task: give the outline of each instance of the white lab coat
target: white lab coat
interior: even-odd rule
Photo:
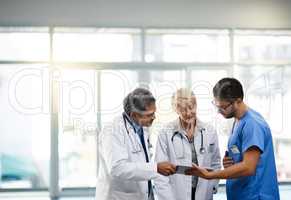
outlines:
[[[156,162],[169,161],[176,165],[181,165],[192,166],[192,154],[191,147],[186,137],[186,136],[180,125],[178,118],[161,129],[158,139],[156,149],[156,154],[155,158]],[[221,160],[218,143],[218,137],[214,128],[198,120],[197,122],[194,134],[194,142],[198,163],[199,166],[217,169],[221,169]],[[175,174],[168,177],[164,177],[155,181],[156,191],[158,195],[158,200],[191,200],[192,177],[179,174]],[[199,177],[196,189],[195,200],[209,200],[213,199],[213,195],[217,190],[218,184],[218,180],[208,180],[200,178]],[[203,136],[203,145],[207,151],[203,154],[200,153],[201,141],[201,129],[204,129]],[[172,142],[172,137],[175,131],[179,131],[183,137],[181,138],[180,134],[174,136]]]
[[[162,176],[157,173],[157,166],[154,162],[147,163],[143,149],[138,135],[134,131],[131,125],[126,122],[129,134],[128,134],[125,127],[124,121],[122,115],[114,120],[113,124],[105,126],[99,138],[99,143],[97,147],[98,151],[98,159],[99,161],[96,188],[96,200],[148,200],[148,181]],[[144,137],[148,153],[149,155],[148,134],[147,128],[144,128]],[[141,150],[138,153],[137,150]]]

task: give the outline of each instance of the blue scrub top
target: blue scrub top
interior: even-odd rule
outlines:
[[[235,125],[228,142],[228,148],[229,156],[233,158],[234,162],[237,163],[242,161],[244,152],[248,150],[249,148],[254,146],[260,149],[261,152],[260,159],[257,165],[255,175],[244,177],[233,179],[227,179],[226,184],[227,200],[280,200],[278,185],[276,168],[273,147],[272,137],[270,129],[268,125],[261,115],[250,108],[239,121]]]

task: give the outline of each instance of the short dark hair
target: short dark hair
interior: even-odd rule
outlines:
[[[234,78],[223,78],[217,82],[213,89],[213,93],[214,97],[219,99],[222,100],[231,101],[235,100],[239,98],[243,99],[244,95],[242,84],[236,79]]]
[[[124,111],[128,114],[130,114],[132,112],[136,112],[141,113],[144,111],[146,111],[146,107],[150,105],[156,101],[154,97],[150,91],[144,88],[136,88],[135,90],[130,93],[125,97],[123,101],[123,105]]]

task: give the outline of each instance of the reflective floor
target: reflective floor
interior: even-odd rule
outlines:
[[[25,193],[21,194],[19,193],[15,194],[11,193],[0,193],[0,200],[95,200],[93,196],[89,197],[63,197],[56,199],[50,199],[47,194],[42,192],[38,193],[32,192],[34,193]],[[291,185],[281,185],[280,188],[280,196],[281,200],[290,200],[291,192]],[[224,187],[220,187],[219,190],[218,194],[214,195],[214,200],[226,200],[225,189]]]
[[[290,200],[291,192],[291,185],[281,185],[279,186],[280,194],[280,200]],[[214,195],[214,200],[226,200],[225,187],[220,187],[219,190],[218,194]]]

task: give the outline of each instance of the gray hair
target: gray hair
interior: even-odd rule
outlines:
[[[135,90],[130,93],[124,98],[123,102],[123,106],[125,113],[129,114],[128,115],[132,112],[142,113],[142,112],[146,111],[146,107],[150,105],[156,101],[154,97],[150,91],[144,88],[136,88]]]
[[[195,97],[195,95],[193,91],[187,88],[181,88],[177,90],[172,96],[172,106],[175,110],[177,103],[178,103],[179,99],[188,99],[192,97]]]

